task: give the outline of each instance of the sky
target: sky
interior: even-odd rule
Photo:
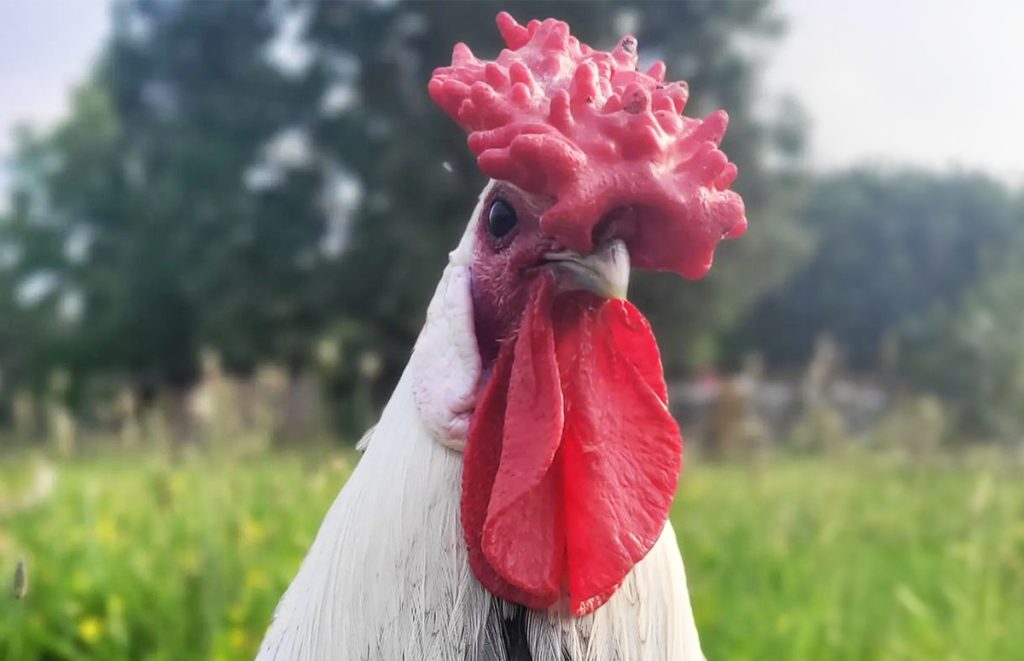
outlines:
[[[0,0],[0,155],[8,155],[12,145],[10,136],[14,125],[25,122],[38,128],[50,126],[67,112],[70,93],[74,87],[84,81],[100,49],[102,41],[109,28],[107,0]]]
[[[954,167],[983,170],[1015,184],[1024,184],[1024,3],[1018,0],[930,1],[892,0],[783,0],[781,7],[790,28],[766,69],[766,84],[772,91],[789,90],[806,106],[812,121],[810,164],[822,168],[844,167],[863,161],[941,169]]]
[[[830,170],[864,162],[897,166],[906,165],[943,170],[954,168],[981,170],[1015,185],[1024,183],[1024,36],[1024,2],[1013,0],[932,0],[928,2],[905,0],[780,0],[778,12],[788,20],[788,33],[764,60],[765,90],[772,95],[791,93],[803,104],[811,120],[808,164],[815,169]],[[43,130],[66,114],[71,90],[85,79],[109,27],[108,0],[0,0],[0,159],[11,154],[10,130],[21,121]]]

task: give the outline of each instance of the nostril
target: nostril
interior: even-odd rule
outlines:
[[[635,236],[638,228],[636,210],[631,206],[617,208],[604,215],[594,228],[592,233],[593,245],[598,246],[603,245],[615,239],[621,239],[628,245]]]

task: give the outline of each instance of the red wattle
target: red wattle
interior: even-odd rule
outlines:
[[[681,467],[681,439],[677,424],[668,412],[666,390],[656,345],[646,320],[628,303],[612,300],[598,309],[587,308],[581,320],[556,313],[557,352],[564,397],[568,405],[562,441],[568,580],[570,605],[575,615],[589,613],[609,599],[626,575],[653,547],[665,526]]]
[[[665,525],[680,471],[682,442],[677,425],[667,411],[667,394],[657,346],[646,320],[631,304],[621,301],[606,302],[588,294],[565,295],[554,308],[550,280],[541,277],[533,292],[516,338],[503,347],[479,401],[471,424],[464,460],[462,518],[471,566],[480,582],[498,597],[536,609],[550,607],[567,591],[572,612],[582,616],[606,602],[635,564],[653,547]]]
[[[551,305],[550,287],[541,287],[527,309],[515,342],[513,364],[509,382],[500,459],[491,492],[482,541],[483,553],[494,570],[522,590],[540,597],[555,599],[560,593],[565,554],[565,541],[561,502],[562,481],[560,473],[554,465],[564,424],[562,396],[548,311]],[[521,533],[528,529],[531,543],[525,543]]]

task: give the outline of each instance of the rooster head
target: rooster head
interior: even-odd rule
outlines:
[[[564,22],[551,19],[521,25],[504,12],[496,20],[507,46],[494,61],[479,61],[463,43],[455,46],[452,65],[437,69],[428,87],[432,98],[469,133],[468,143],[482,171],[492,179],[469,229],[473,321],[482,373],[466,439],[461,504],[464,533],[474,574],[496,596],[537,609],[549,608],[565,597],[573,614],[588,614],[606,601],[657,540],[665,526],[681,468],[682,438],[667,406],[667,390],[656,343],[646,319],[625,299],[631,265],[699,279],[710,267],[716,243],[746,231],[743,200],[729,189],[737,170],[718,148],[728,121],[722,110],[702,120],[682,116],[688,93],[685,82],[664,83],[665,65],[658,61],[644,73],[637,71],[637,41],[627,35],[612,52],[597,51],[575,39]]]

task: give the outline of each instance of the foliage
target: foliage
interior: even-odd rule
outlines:
[[[1024,533],[1019,516],[1024,500],[1015,462],[996,458],[969,460],[915,459],[913,464],[846,455],[843,459],[770,459],[756,466],[690,463],[672,517],[684,553],[691,595],[704,648],[710,659],[841,660],[951,658],[1010,660],[1024,655],[1024,632],[1013,624],[1024,618]],[[254,458],[200,457],[174,461],[156,456],[99,456],[56,464],[57,489],[46,501],[16,512],[0,511],[0,566],[7,586],[21,556],[28,562],[28,594],[17,602],[6,589],[0,600],[0,659],[250,659],[274,608],[350,467],[350,456],[311,454]],[[2,464],[0,503],[32,472],[27,462],[7,455]]]
[[[898,332],[937,305],[954,306],[983,273],[993,256],[1001,253],[1024,224],[1009,192],[998,183],[980,176],[963,174],[939,175],[908,171],[896,172],[862,169],[826,177],[814,185],[807,203],[805,226],[817,236],[812,255],[784,284],[767,295],[751,311],[736,333],[740,346],[761,351],[776,367],[804,364],[817,336],[827,334],[838,340],[853,368],[877,368],[881,345],[887,333]]]
[[[25,204],[15,207],[15,222],[7,223],[6,239],[21,250],[14,269],[23,281],[45,274],[54,284],[46,291],[50,299],[76,302],[72,309],[52,309],[46,321],[63,325],[66,334],[43,348],[46,357],[31,366],[44,375],[58,363],[82,378],[91,374],[122,375],[141,391],[187,386],[196,378],[200,348],[215,348],[236,372],[252,370],[259,361],[274,360],[290,364],[307,360],[322,315],[314,279],[325,222],[318,205],[319,174],[306,164],[295,163],[271,190],[250,185],[251,171],[261,165],[266,142],[305,113],[296,84],[270,63],[263,52],[277,28],[269,9],[228,3],[117,3],[113,34],[93,77],[75,96],[71,116],[48,135],[24,141],[15,163],[16,187]]]
[[[687,564],[687,573],[698,624],[708,658],[838,660],[951,658],[1007,660],[1020,656],[1024,640],[1013,624],[1024,601],[1024,531],[1017,521],[1023,497],[1013,469],[945,464],[937,460],[893,463],[880,459],[850,458],[768,463],[759,470],[738,466],[690,467],[673,518]]]
[[[913,342],[906,351],[906,372],[918,386],[937,392],[953,403],[963,428],[1007,441],[1020,441],[1024,436],[1024,308],[1024,230],[1022,226],[1016,245],[1007,251],[1000,263],[967,292],[958,306],[938,306],[910,329]]]
[[[140,457],[104,457],[58,465],[56,492],[43,503],[10,514],[0,507],[0,556],[5,578],[21,554],[26,558],[31,589],[23,601],[11,603],[5,588],[0,616],[0,658],[11,659],[251,659],[274,605],[296,570],[328,505],[350,470],[348,455],[230,460],[225,458],[178,462],[152,455]],[[5,459],[1,506],[18,471],[32,473],[31,462]]]
[[[905,397],[890,410],[872,431],[870,439],[873,445],[882,450],[892,453],[903,453],[910,457],[927,457],[934,456],[950,438],[950,417],[947,412],[947,407],[938,397],[931,395]]]

